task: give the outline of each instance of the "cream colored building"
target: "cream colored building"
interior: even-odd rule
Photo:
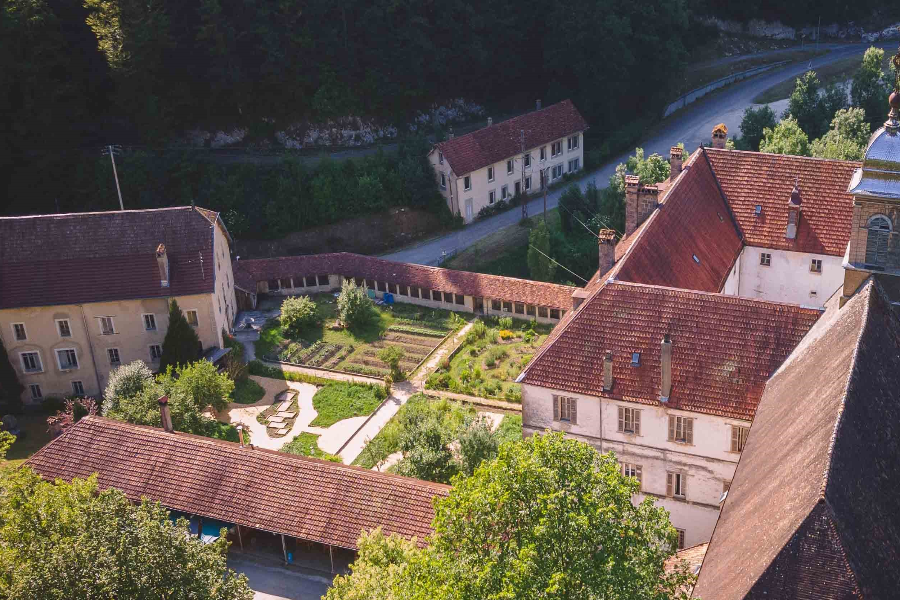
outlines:
[[[452,213],[461,215],[466,223],[472,222],[482,209],[493,206],[500,201],[508,202],[518,194],[532,194],[542,190],[545,181],[556,182],[566,174],[577,172],[584,167],[584,132],[587,128],[586,122],[571,102],[567,100],[497,124],[488,119],[488,126],[460,137],[453,137],[436,145],[429,154],[429,160],[434,169],[440,191]]]
[[[168,321],[168,302],[174,298],[199,336],[203,350],[223,346],[222,331],[230,331],[236,309],[229,234],[217,213],[193,207],[167,209],[0,218],[0,337],[24,388],[23,399],[27,402],[50,396],[101,395],[111,371],[119,365],[141,359],[153,368],[158,365]]]

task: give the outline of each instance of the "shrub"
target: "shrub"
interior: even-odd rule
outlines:
[[[400,362],[405,356],[405,351],[400,346],[387,346],[379,351],[377,357],[390,368],[393,381],[402,381],[403,374],[400,368]]]
[[[513,325],[513,321],[511,317],[501,317],[498,321],[499,326],[501,330],[508,330],[512,329]]]
[[[352,280],[344,280],[340,294],[337,300],[338,311],[341,322],[350,329],[354,329],[367,325],[374,317],[374,310],[373,305],[366,292],[366,288],[357,286]]]
[[[24,390],[24,386],[20,383],[18,376],[9,359],[8,354],[3,344],[2,340],[0,340],[0,400],[3,404],[3,413],[6,414],[6,412],[18,414],[22,411],[23,403],[21,399],[21,395]]]
[[[104,399],[102,413],[105,417],[112,410],[117,409],[121,399],[132,397],[138,394],[149,384],[153,382],[153,373],[143,361],[137,360],[114,369],[110,374],[108,383],[104,393]]]
[[[511,331],[507,329],[501,329],[499,332],[499,336],[503,341],[510,339],[514,337],[514,333]]]
[[[489,354],[486,358],[485,361],[485,366],[489,368],[494,368],[496,365],[496,359],[494,358]]]
[[[508,400],[515,402],[521,402],[522,397],[521,388],[517,385],[512,385],[504,392],[504,397]]]
[[[300,297],[288,297],[282,302],[281,311],[280,322],[285,332],[293,336],[297,336],[304,330],[320,323],[320,319],[316,305],[308,296],[302,296]]]
[[[475,320],[472,327],[470,331],[470,335],[474,336],[475,339],[479,339],[484,338],[487,330],[487,328],[484,322],[480,320]]]
[[[253,404],[261,400],[265,393],[264,388],[254,381],[246,378],[236,383],[232,395],[232,400],[237,403],[242,404]]]
[[[459,450],[461,462],[461,471],[470,477],[483,460],[492,460],[497,454],[499,444],[497,437],[491,430],[488,422],[483,419],[478,419],[467,429],[463,432],[459,439]]]

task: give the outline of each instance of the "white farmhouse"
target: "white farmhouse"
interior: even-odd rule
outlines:
[[[468,224],[472,222],[483,208],[489,207],[502,200],[507,202],[518,194],[530,194],[541,189],[547,179],[551,183],[584,167],[583,132],[589,127],[570,99],[545,108],[538,110],[495,124],[489,119],[486,127],[462,136],[454,137],[435,145],[429,154],[429,159],[435,171],[440,190],[453,214],[460,214]]]

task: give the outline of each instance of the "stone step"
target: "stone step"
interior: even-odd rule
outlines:
[[[290,419],[294,418],[296,416],[296,412],[278,412],[276,415],[277,418]]]
[[[286,435],[289,430],[290,429],[286,427],[280,429],[275,432],[278,435]]]

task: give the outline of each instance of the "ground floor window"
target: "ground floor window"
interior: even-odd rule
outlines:
[[[552,167],[551,175],[551,179],[557,179],[563,176],[563,164]]]
[[[268,287],[270,291],[277,291],[280,289],[279,284],[279,279],[273,279],[268,281]]]
[[[501,309],[501,303],[499,300],[493,299],[491,301],[491,309],[495,311],[500,311]]]
[[[548,309],[545,307],[538,307],[537,312],[538,312],[538,316],[542,318],[547,318],[548,316]]]
[[[529,316],[535,316],[535,306],[533,305],[527,305],[526,308],[526,314]]]
[[[31,397],[34,401],[42,398],[42,392],[41,388],[39,384],[30,384],[29,388],[30,388]]]
[[[503,304],[503,311],[508,312],[512,312],[512,304],[513,303],[504,301]]]
[[[74,396],[84,396],[85,394],[82,381],[72,381],[72,388]]]
[[[399,295],[404,296],[408,296],[408,287],[406,286],[401,285],[400,287],[399,285]]]
[[[580,161],[577,157],[575,159],[568,161],[568,171],[570,172],[574,172],[578,170],[580,166]]]
[[[550,317],[550,319],[556,319],[556,320],[560,319],[560,310],[558,309],[550,309],[549,313]]]
[[[525,305],[522,303],[515,303],[515,305],[514,309],[516,314],[524,314],[525,310]]]
[[[420,294],[419,293],[420,289],[416,287],[410,287],[410,296],[414,298],[419,298]]]
[[[434,291],[431,291],[431,296],[432,300],[437,302],[441,302],[442,297],[441,292],[432,290]]]
[[[525,178],[525,180],[524,187],[525,191],[529,191],[531,188],[531,177],[529,176]]]
[[[465,296],[460,294],[456,294],[455,297],[455,303],[458,305],[464,305],[465,303]]]

